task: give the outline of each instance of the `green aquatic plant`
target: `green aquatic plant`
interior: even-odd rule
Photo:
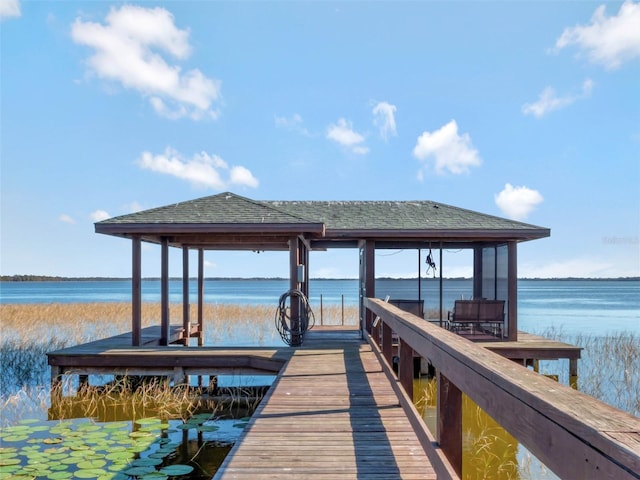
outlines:
[[[176,463],[182,443],[174,441],[169,437],[177,435],[182,436],[177,426],[187,425],[199,432],[213,432],[220,427],[215,423],[220,421],[214,412],[200,412],[186,419],[167,420],[157,417],[146,417],[130,422],[96,423],[87,419],[41,422],[35,419],[23,420],[19,424],[0,428],[0,477],[9,479],[42,477],[52,479],[85,478],[113,479],[182,477],[192,473],[198,465],[197,453],[186,463]],[[198,453],[202,450],[207,441],[203,441]],[[210,476],[211,472],[201,472]]]

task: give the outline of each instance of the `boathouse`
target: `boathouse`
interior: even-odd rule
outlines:
[[[95,373],[167,376],[177,385],[192,375],[218,375],[227,372],[276,375],[275,381],[214,477],[218,479],[460,479],[463,474],[462,396],[463,392],[562,479],[640,479],[640,419],[525,368],[529,360],[569,358],[571,374],[575,378],[580,348],[518,331],[517,294],[517,244],[550,236],[549,229],[428,201],[259,201],[229,193],[224,193],[104,220],[95,224],[96,232],[131,240],[132,278],[132,329],[129,333],[48,353],[54,383],[65,373],[85,376]],[[308,337],[293,329],[291,345],[280,348],[203,346],[204,252],[210,250],[289,251],[290,290],[309,296],[309,252],[333,248],[351,248],[359,250],[360,282],[360,315],[358,329],[314,329]],[[453,317],[442,318],[445,307],[440,299],[440,319],[425,322],[420,310],[377,298],[375,290],[375,252],[384,249],[433,249],[441,252],[445,249],[470,249],[473,253],[473,303],[455,306]],[[160,244],[161,284],[160,326],[141,328],[141,242]],[[436,433],[429,431],[413,403],[413,383],[416,358],[426,359],[435,369],[437,384]],[[181,325],[171,325],[169,315],[169,247],[183,250],[183,317]],[[198,320],[189,319],[189,251],[198,251]],[[499,316],[484,316],[479,306],[495,309],[498,304]],[[301,313],[292,301],[290,315],[292,322]],[[198,337],[198,347],[188,348],[190,337]],[[473,338],[478,324],[480,337],[489,334],[490,340]],[[442,254],[437,268],[442,276]]]
[[[309,295],[309,255],[310,251],[337,248],[360,249],[360,298],[375,297],[375,251],[383,249],[415,249],[419,256],[421,250],[434,248],[440,251],[438,270],[442,278],[442,249],[468,249],[473,251],[473,297],[500,301],[499,337],[516,342],[518,335],[517,310],[517,247],[520,242],[548,237],[550,229],[480,213],[432,201],[257,201],[228,192],[108,219],[95,224],[96,232],[130,239],[132,243],[133,310],[132,323],[134,345],[139,344],[141,289],[141,241],[161,245],[160,257],[162,293],[161,344],[166,344],[169,338],[168,281],[168,248],[178,248],[183,250],[184,293],[184,329],[203,328],[192,326],[188,318],[188,251],[199,251],[198,277],[202,280],[204,250],[289,251],[290,287]],[[361,330],[370,330],[372,319],[361,305]],[[442,313],[454,305],[442,305],[442,293],[439,301],[440,326],[449,321]]]

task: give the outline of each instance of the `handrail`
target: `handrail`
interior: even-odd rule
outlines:
[[[400,340],[400,349],[405,344],[420,356],[429,360],[451,388],[458,389],[466,394],[548,467],[561,478],[600,479],[640,479],[640,419],[527,369],[470,341],[378,299],[364,298],[364,306],[380,318],[383,326],[393,331]],[[438,405],[439,415],[443,415],[446,428],[447,410],[446,405]],[[407,358],[406,352],[399,357]]]

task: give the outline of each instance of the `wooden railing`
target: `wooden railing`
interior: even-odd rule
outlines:
[[[378,299],[366,298],[364,302],[366,308],[381,320],[374,326],[368,325],[371,341],[379,345],[383,355],[390,364],[393,356],[392,333],[397,336],[399,343],[399,359],[398,378],[410,398],[413,394],[413,361],[414,353],[430,361],[436,370],[438,379],[437,422],[437,445],[442,450],[455,471],[461,476],[462,454],[462,393],[464,393],[492,417],[551,470],[563,479],[640,479],[640,419],[527,369],[518,364],[450,332]]]

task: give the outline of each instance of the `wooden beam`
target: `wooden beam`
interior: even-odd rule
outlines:
[[[168,345],[170,323],[169,314],[169,266],[168,241],[166,237],[163,236],[161,246],[161,320],[160,345]]]
[[[290,262],[290,290],[297,290],[299,285],[297,277],[299,257],[299,244],[297,236],[295,237],[291,237],[289,242]],[[299,345],[301,341],[301,338],[299,334],[299,326],[300,310],[297,298],[292,296],[290,299],[290,325],[292,333],[291,341],[294,346]]]
[[[438,370],[437,375],[437,437],[438,443],[444,452],[447,458],[460,478],[462,477],[462,392],[445,376]]]
[[[474,298],[482,298],[483,263],[482,254],[483,250],[483,246],[476,246],[473,250],[473,294]]]
[[[507,246],[508,250],[507,254],[508,256],[508,303],[507,319],[508,339],[510,341],[517,341],[518,331],[518,322],[517,307],[518,299],[517,276],[517,242],[509,242]]]
[[[141,326],[142,322],[141,305],[141,300],[142,296],[141,291],[141,284],[142,280],[141,269],[141,240],[139,236],[137,236],[132,239],[132,338],[132,346],[139,346],[141,341]]]
[[[392,334],[392,330],[386,322],[379,322],[382,323],[382,346],[381,350],[383,355],[385,359],[389,365],[393,365],[393,351]]]
[[[398,373],[399,379],[409,398],[413,398],[413,387],[414,371],[413,354],[414,352],[410,345],[401,338],[399,338],[399,364]]]
[[[365,284],[365,297],[375,297],[375,242],[372,240],[367,240],[364,245],[364,272],[365,278],[360,280]],[[365,331],[371,333],[371,327],[374,317],[374,315],[370,312],[365,310],[365,312],[360,312],[364,316],[365,322],[364,327]]]
[[[203,328],[204,318],[203,320],[204,310],[204,253],[203,249],[199,249],[198,252],[198,333],[198,346],[202,346],[204,343],[204,333]]]
[[[183,247],[182,251],[183,275],[183,320],[184,338],[183,343],[186,347],[189,345],[190,333],[190,315],[189,292],[189,251],[188,247]]]

